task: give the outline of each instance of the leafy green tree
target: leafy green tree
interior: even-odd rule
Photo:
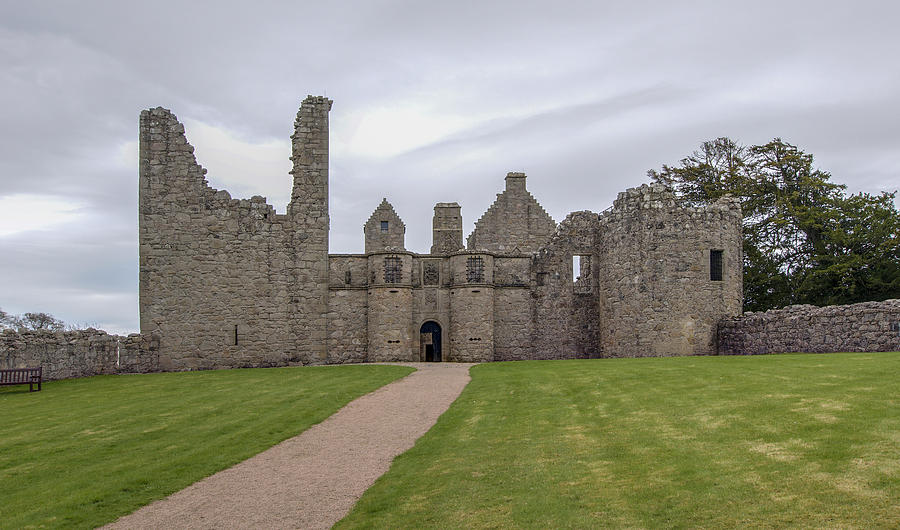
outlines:
[[[831,174],[814,168],[813,156],[777,138],[764,145],[744,147],[726,137],[702,143],[699,150],[681,160],[679,166],[667,166],[647,172],[653,180],[670,185],[686,203],[693,205],[709,203],[726,194],[739,197],[743,208],[744,296],[746,310],[762,310],[797,303],[824,305],[900,297],[900,215],[893,202],[894,194],[845,196],[845,186],[831,182]]]

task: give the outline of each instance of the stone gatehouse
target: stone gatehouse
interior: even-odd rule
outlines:
[[[292,136],[293,188],[287,212],[279,215],[262,197],[234,200],[227,192],[209,187],[181,125],[170,111],[160,108],[143,111],[140,120],[140,332],[157,337],[160,370],[388,361],[477,361],[706,354],[716,354],[716,324],[723,317],[740,315],[742,302],[741,214],[738,202],[727,198],[705,208],[679,206],[670,190],[655,184],[628,189],[603,213],[573,212],[557,225],[528,191],[524,173],[507,173],[504,189],[464,241],[460,204],[449,202],[434,205],[432,248],[427,255],[405,250],[405,224],[385,198],[364,225],[364,254],[328,254],[328,117],[333,101],[309,95],[300,106]]]

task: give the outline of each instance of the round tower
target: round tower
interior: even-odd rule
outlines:
[[[450,297],[450,360],[458,362],[481,362],[493,360],[494,346],[494,288],[493,283],[494,255],[481,252],[467,252],[454,254],[450,259],[451,278]]]
[[[368,362],[418,361],[418,334],[413,323],[412,262],[412,254],[405,252],[377,252],[368,254],[368,288],[367,292],[368,324]]]

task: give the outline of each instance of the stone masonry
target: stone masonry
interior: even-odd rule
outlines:
[[[43,330],[18,332],[11,330],[0,331],[0,369],[9,369],[42,366],[43,379],[50,380],[123,373],[147,373],[159,371],[158,341],[155,337],[135,334],[126,337],[107,334],[102,330],[87,329],[78,331],[54,332]]]
[[[309,95],[299,108],[292,137],[293,192],[286,214],[277,214],[262,196],[239,200],[210,187],[179,122],[169,110],[157,108],[142,112],[140,127],[140,293],[141,333],[158,337],[159,369],[181,369],[416,360],[473,361],[707,354],[716,353],[716,324],[721,318],[739,315],[741,304],[741,217],[739,203],[726,198],[706,208],[682,208],[667,188],[656,185],[627,190],[604,213],[574,212],[558,225],[527,190],[525,173],[507,173],[505,188],[464,240],[460,204],[439,202],[434,208],[432,248],[427,255],[405,250],[405,224],[385,198],[364,225],[364,253],[328,255],[328,115],[332,101]]]
[[[450,201],[434,205],[432,249],[425,255],[405,250],[405,224],[386,198],[381,201],[363,227],[363,254],[328,254],[329,115],[331,100],[309,95],[298,110],[292,137],[292,196],[285,214],[277,214],[264,198],[233,199],[227,191],[211,189],[178,120],[167,108],[144,110],[140,117],[139,235],[140,254],[140,333],[122,337],[91,329],[72,332],[0,332],[0,369],[43,366],[46,379],[177,370],[397,361],[486,361],[683,355],[900,350],[900,300],[827,307],[802,306],[742,315],[741,211],[738,201],[727,197],[705,207],[683,207],[669,189],[657,184],[625,190],[604,212],[576,211],[557,224],[527,190],[525,173],[507,173],[504,188],[464,240],[460,204]]]
[[[810,305],[799,305],[763,312],[749,312],[739,317],[723,319],[719,324],[719,344],[718,353],[730,355],[748,355],[789,352],[825,353],[830,352],[871,352],[900,351],[900,298],[881,302],[868,302],[839,306],[818,307]]]

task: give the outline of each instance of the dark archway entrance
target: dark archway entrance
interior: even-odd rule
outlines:
[[[421,358],[426,362],[442,362],[441,343],[441,329],[440,325],[433,321],[427,321],[422,326],[420,330],[420,338]]]

